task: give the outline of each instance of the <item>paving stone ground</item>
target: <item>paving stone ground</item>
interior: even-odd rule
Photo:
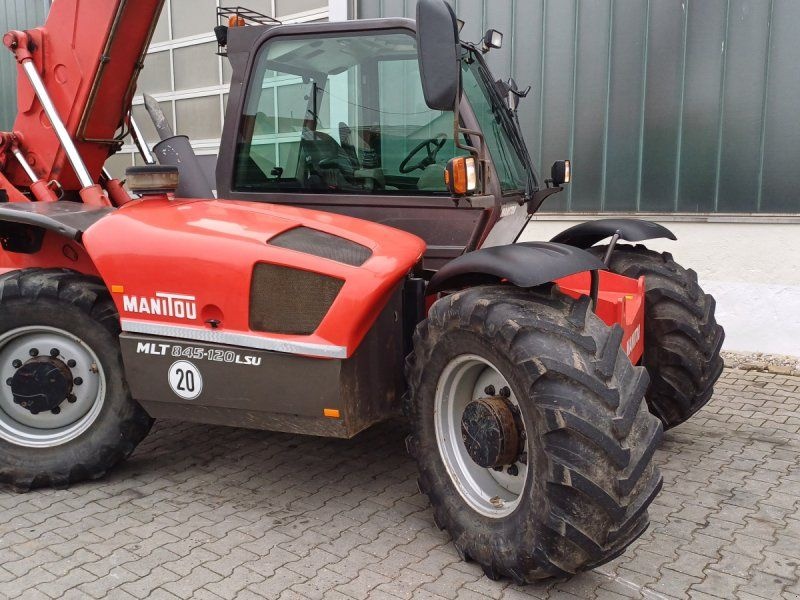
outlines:
[[[426,500],[417,492],[415,467],[404,452],[404,425],[398,422],[381,425],[350,441],[334,440],[161,421],[131,458],[105,480],[79,485],[65,491],[39,491],[22,495],[0,489],[0,598],[198,598],[328,598],[341,600],[371,598],[548,598],[559,599],[604,598],[788,600],[800,597],[800,378],[730,369],[724,373],[712,402],[689,422],[667,433],[656,458],[665,477],[664,489],[651,508],[652,527],[617,560],[571,580],[522,587],[486,579],[477,566],[460,561],[446,535],[435,528]]]

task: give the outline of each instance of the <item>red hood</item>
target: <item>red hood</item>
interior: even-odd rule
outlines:
[[[415,236],[386,226],[339,215],[291,207],[239,201],[213,200],[172,200],[152,198],[133,202],[95,223],[84,234],[83,243],[102,277],[112,291],[123,321],[151,323],[187,328],[208,329],[203,316],[218,310],[225,316],[217,333],[227,332],[337,346],[350,356],[386,303],[391,292],[421,258],[425,248],[424,242]],[[345,281],[342,290],[315,333],[309,336],[263,334],[249,330],[249,301],[251,277],[254,265],[261,261],[325,274]],[[269,245],[266,241],[296,226],[305,226],[347,239],[369,248],[373,254],[362,266],[356,267],[301,252]],[[196,299],[197,315],[192,321],[167,316],[133,314],[125,309],[123,297],[151,298],[156,293],[187,295]]]

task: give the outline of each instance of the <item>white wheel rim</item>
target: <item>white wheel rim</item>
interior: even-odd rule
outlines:
[[[30,326],[16,329],[0,334],[0,438],[18,446],[44,448],[62,445],[80,436],[95,422],[103,407],[106,390],[105,376],[101,363],[93,350],[75,335],[57,328],[42,326]],[[58,414],[47,411],[35,415],[15,403],[8,381],[16,370],[14,360],[25,361],[30,358],[30,348],[35,348],[44,356],[53,348],[59,350],[59,360],[76,362],[73,367],[68,367],[74,378],[81,378],[82,384],[73,386],[74,402],[65,401],[60,405]]]
[[[497,390],[507,387],[510,392],[509,400],[514,406],[520,407],[513,390],[499,370],[487,360],[477,355],[465,354],[455,358],[444,368],[437,385],[434,407],[434,420],[437,443],[443,463],[451,479],[459,493],[469,506],[482,515],[493,518],[502,518],[512,513],[519,506],[528,476],[529,467],[527,463],[516,462],[517,476],[507,473],[507,464],[502,471],[482,467],[473,461],[468,453],[461,434],[461,421],[465,406],[472,401],[487,396],[486,388],[491,385]]]

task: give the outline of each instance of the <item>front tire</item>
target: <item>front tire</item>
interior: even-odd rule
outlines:
[[[564,577],[597,566],[619,555],[648,525],[647,507],[661,488],[661,478],[652,458],[663,428],[648,411],[643,399],[648,380],[645,370],[632,365],[620,347],[622,329],[610,328],[591,312],[588,298],[574,300],[550,287],[534,292],[499,286],[472,288],[438,300],[417,330],[406,370],[410,389],[407,409],[413,429],[407,445],[418,464],[420,489],[429,497],[437,525],[450,532],[460,556],[477,561],[489,578],[510,577],[519,583],[555,576]],[[474,407],[507,412],[517,420],[519,444],[514,459],[505,453],[509,436],[494,428],[484,437],[486,419],[468,421]],[[484,448],[475,439],[504,442],[487,454],[504,456],[500,472],[483,455]]]
[[[648,249],[642,245],[618,245],[613,251],[609,267],[612,272],[632,278],[645,277],[644,351],[641,363],[648,371],[651,382],[646,397],[650,409],[662,422],[665,429],[675,427],[690,418],[712,398],[714,385],[722,373],[724,365],[720,352],[724,338],[724,329],[715,321],[715,299],[701,289],[695,272],[678,264],[669,253],[659,253]],[[590,249],[601,257],[605,255],[607,246]]]
[[[98,478],[130,454],[149,431],[153,421],[131,397],[125,380],[118,339],[120,331],[116,308],[102,282],[68,270],[25,269],[0,277],[0,454],[0,482],[9,483],[20,492],[43,486],[64,487],[81,480]]]

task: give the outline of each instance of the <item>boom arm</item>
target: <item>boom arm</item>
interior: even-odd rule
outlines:
[[[0,183],[12,199],[19,197],[16,188],[29,187],[32,179],[20,163],[11,159],[11,147],[18,147],[39,180],[56,180],[66,192],[92,191],[81,196],[92,203],[102,203],[102,190],[97,187],[105,161],[122,143],[114,135],[123,126],[132,101],[139,72],[164,0],[54,0],[46,23],[41,27],[23,32],[11,31],[4,36],[3,42],[13,53],[18,63],[17,95],[18,109],[13,134],[3,134]],[[58,138],[59,124],[47,114],[53,111],[63,124],[62,132],[74,143],[75,156],[70,156],[70,143],[64,144]],[[53,106],[39,100],[34,86],[37,74]]]

